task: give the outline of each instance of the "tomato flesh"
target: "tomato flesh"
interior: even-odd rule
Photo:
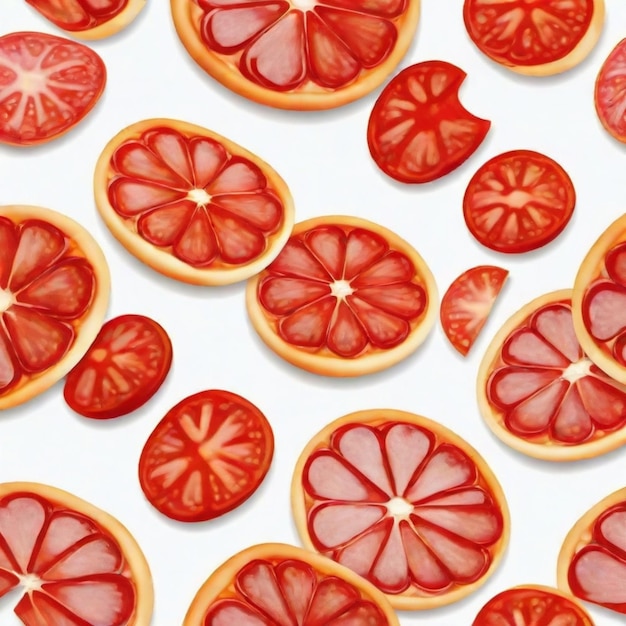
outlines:
[[[61,29],[68,31],[84,31],[97,27],[119,15],[127,6],[129,0],[26,0],[26,2]]]
[[[622,39],[613,49],[603,64],[597,76],[595,87],[595,107],[599,118],[604,127],[613,137],[622,142],[626,142],[626,39]]]

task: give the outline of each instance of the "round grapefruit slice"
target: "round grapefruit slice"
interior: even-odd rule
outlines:
[[[23,482],[0,484],[0,596],[22,589],[23,593],[15,608],[16,615],[25,626],[57,625],[62,626],[149,626],[153,607],[153,591],[151,574],[143,553],[128,530],[118,521],[103,511],[69,493],[47,485]]]
[[[495,335],[480,365],[477,380],[478,403],[484,419],[495,435],[512,448],[531,456],[551,461],[564,461],[597,456],[617,447],[626,440],[626,387],[612,379],[594,365],[577,340],[572,319],[571,289],[546,294],[530,302],[512,316]]]
[[[296,626],[400,626],[398,619],[385,596],[369,583],[346,568],[320,555],[289,545],[272,543],[252,546],[233,556],[215,570],[197,592],[184,619],[183,626],[214,626],[231,624],[241,626],[268,626],[276,624]]]
[[[18,405],[43,392],[63,377],[82,357],[100,330],[108,304],[110,281],[108,267],[98,244],[81,226],[69,218],[48,209],[32,206],[0,206],[0,410]]]
[[[385,593],[394,607],[400,609],[427,609],[455,602],[478,588],[493,573],[507,545],[509,533],[508,507],[499,483],[481,456],[458,436],[436,422],[402,411],[383,409],[352,413],[329,424],[308,443],[298,460],[292,482],[292,507],[298,532],[305,545],[354,570]]]
[[[356,376],[381,370],[398,362],[416,350],[430,332],[437,315],[437,291],[433,276],[423,259],[409,244],[394,233],[376,224],[356,217],[340,216],[324,216],[296,224],[291,238],[271,266],[248,281],[246,296],[248,314],[255,329],[266,344],[285,360],[308,371],[329,376]]]
[[[303,110],[333,108],[360,98],[380,85],[395,68],[407,51],[415,33],[421,0],[262,0],[251,2],[244,0],[170,0],[175,27],[183,44],[191,56],[205,71],[234,92],[260,103],[279,108]]]
[[[624,87],[624,78],[626,74],[626,39],[622,39],[611,52],[604,62],[597,76],[595,86],[594,101],[597,114],[604,128],[609,134],[622,143],[626,143],[626,91]]]
[[[107,145],[99,158],[94,175],[95,201],[101,216],[115,237],[133,254],[152,268],[170,277],[193,284],[220,285],[241,281],[257,273],[274,259],[288,238],[293,225],[293,203],[289,190],[279,175],[258,157],[216,133],[182,121],[163,119],[151,119],[136,123],[119,132]]]

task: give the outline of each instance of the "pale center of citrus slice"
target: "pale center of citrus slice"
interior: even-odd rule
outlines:
[[[39,577],[32,573],[28,573],[22,575],[18,574],[21,584],[24,588],[25,592],[30,592],[34,590],[39,590],[41,587],[41,581]]]
[[[210,203],[212,197],[203,189],[194,188],[189,191],[187,195],[187,199],[199,205],[204,206]]]
[[[354,291],[350,285],[350,282],[346,280],[336,280],[331,285],[331,294],[339,299],[343,299],[347,296],[351,295]]]
[[[592,364],[590,360],[586,358],[584,358],[568,366],[563,372],[562,377],[566,380],[572,383],[581,378],[588,375]]]
[[[396,496],[390,499],[386,504],[387,509],[390,514],[397,518],[406,518],[413,511],[414,507],[410,502],[401,497]]]
[[[4,312],[11,307],[14,302],[12,293],[6,290],[0,289],[0,313]]]
[[[318,4],[316,0],[291,0],[291,4],[293,8],[302,10],[303,11],[311,10]]]

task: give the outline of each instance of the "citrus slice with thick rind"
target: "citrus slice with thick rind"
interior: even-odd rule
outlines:
[[[279,108],[303,110],[333,108],[355,100],[371,92],[390,75],[407,51],[413,39],[419,16],[420,0],[260,0],[254,3],[243,0],[171,0],[171,9],[177,33],[191,57],[210,75],[236,93],[257,102]]]
[[[0,206],[0,410],[18,405],[46,390],[63,377],[82,357],[100,330],[108,305],[110,281],[107,263],[97,243],[85,229],[70,218],[45,208],[30,206]]]
[[[289,625],[294,626],[399,626],[399,621],[388,601],[375,587],[348,569],[320,555],[286,544],[269,543],[252,546],[234,555],[215,570],[196,593],[183,622],[183,626],[216,626],[220,625],[257,626]]]
[[[484,420],[495,435],[512,448],[531,456],[551,461],[565,461],[597,456],[620,446],[626,438],[626,387],[609,377],[592,362],[577,339],[574,329],[571,289],[546,294],[528,303],[507,320],[491,342],[480,365],[477,380],[478,403]]]
[[[498,481],[480,455],[463,440],[442,425],[417,415],[390,409],[354,412],[331,423],[311,439],[297,461],[291,488],[292,508],[298,532],[305,545],[354,570],[385,593],[394,607],[400,609],[427,609],[455,602],[478,588],[493,573],[505,551],[509,534],[509,517],[507,503]]]
[[[431,330],[437,316],[437,291],[433,276],[425,262],[411,245],[386,228],[360,218],[344,216],[325,216],[307,220],[296,225],[291,237],[275,261],[262,272],[249,280],[246,292],[247,310],[253,326],[263,341],[275,352],[290,363],[314,373],[332,376],[356,376],[381,370],[391,366],[413,353]]]
[[[260,271],[275,258],[290,235],[294,217],[293,202],[287,185],[274,170],[257,156],[214,132],[182,121],[166,119],[151,119],[136,123],[119,132],[107,145],[98,160],[94,177],[95,201],[101,216],[113,234],[129,252],[157,271],[184,282],[203,285],[222,285],[244,280]]]
[[[91,504],[69,493],[47,485],[23,482],[0,484],[0,596],[22,589],[23,593],[15,608],[16,615],[25,626],[149,626],[153,604],[152,578],[144,555],[129,531],[117,520]]]

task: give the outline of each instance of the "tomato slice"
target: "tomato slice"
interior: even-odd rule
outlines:
[[[618,43],[605,60],[598,74],[595,85],[595,95],[594,99],[596,112],[604,128],[616,139],[621,142],[626,143],[626,90],[624,86],[624,78],[626,74],[626,38]]]
[[[177,33],[188,52],[205,71],[234,92],[265,105],[289,109],[325,109],[340,106],[363,96],[379,86],[394,69],[405,54],[413,38],[419,15],[419,0],[312,0],[288,2],[281,0],[261,0],[251,3],[238,0],[171,0],[172,13]]]
[[[548,587],[536,585],[524,585],[503,591],[491,598],[481,609],[473,622],[471,626],[553,626],[560,624],[571,626],[594,626],[592,619],[573,597],[558,590]]]
[[[494,338],[485,355],[479,369],[477,388],[481,412],[489,427],[506,444],[528,455],[554,461],[594,457],[620,446],[626,438],[626,387],[612,379],[593,364],[578,342],[572,319],[571,290],[563,290],[544,295],[530,302],[508,320]]]
[[[440,309],[440,319],[443,330],[453,347],[464,356],[467,355],[485,324],[496,299],[500,292],[508,275],[508,270],[493,266],[484,265],[475,267],[465,271],[454,280],[442,298]]]
[[[497,479],[477,452],[459,437],[441,425],[425,418],[400,411],[384,409],[353,413],[334,421],[317,434],[306,446],[297,463],[292,483],[292,506],[298,531],[305,545],[354,570],[385,593],[394,607],[400,609],[426,609],[457,601],[479,587],[495,569],[507,544],[509,529],[508,508]]]
[[[106,81],[106,69],[102,60],[94,51],[79,43],[51,35],[33,32],[19,32],[0,36],[0,143],[19,146],[26,146],[44,143],[56,138],[73,128],[91,111],[103,93]]]
[[[458,167],[469,158],[482,142],[490,127],[490,122],[474,116],[463,107],[458,98],[458,91],[466,76],[465,72],[450,63],[439,61],[426,61],[406,68],[393,78],[378,97],[370,115],[367,132],[368,146],[372,157],[379,168],[387,175],[403,183],[423,183],[430,182],[447,174]]]
[[[219,390],[207,390],[185,398],[170,410],[151,433],[143,449],[139,463],[139,477],[142,490],[151,504],[167,517],[184,522],[206,521],[227,513],[247,500],[259,487],[268,471],[273,457],[274,440],[271,426],[259,409],[247,400],[231,392]]]
[[[466,190],[463,202],[463,211],[466,224],[472,235],[483,245],[498,252],[507,253],[522,253],[542,247],[556,238],[568,224],[573,214],[576,198],[574,186],[569,176],[560,165],[548,157],[536,152],[525,150],[516,150],[498,155],[484,164],[471,179]]]
[[[156,393],[168,374],[172,359],[172,346],[166,331],[155,321],[145,316],[129,314],[117,317],[105,323],[88,351],[67,376],[64,389],[65,400],[74,411],[86,417],[100,419],[115,418],[131,412],[142,406]]]
[[[53,487],[35,483],[0,483],[0,596],[22,590],[23,594],[13,611],[25,626],[39,626],[43,624],[70,626],[144,626],[149,623],[153,605],[152,577],[143,553],[127,529],[110,515],[73,495]]]
[[[472,41],[484,54],[496,62],[516,72],[539,76],[555,74],[568,70],[581,62],[591,51],[597,42],[604,22],[604,0],[542,0],[538,2],[531,0],[464,0],[464,18],[466,29]]]

